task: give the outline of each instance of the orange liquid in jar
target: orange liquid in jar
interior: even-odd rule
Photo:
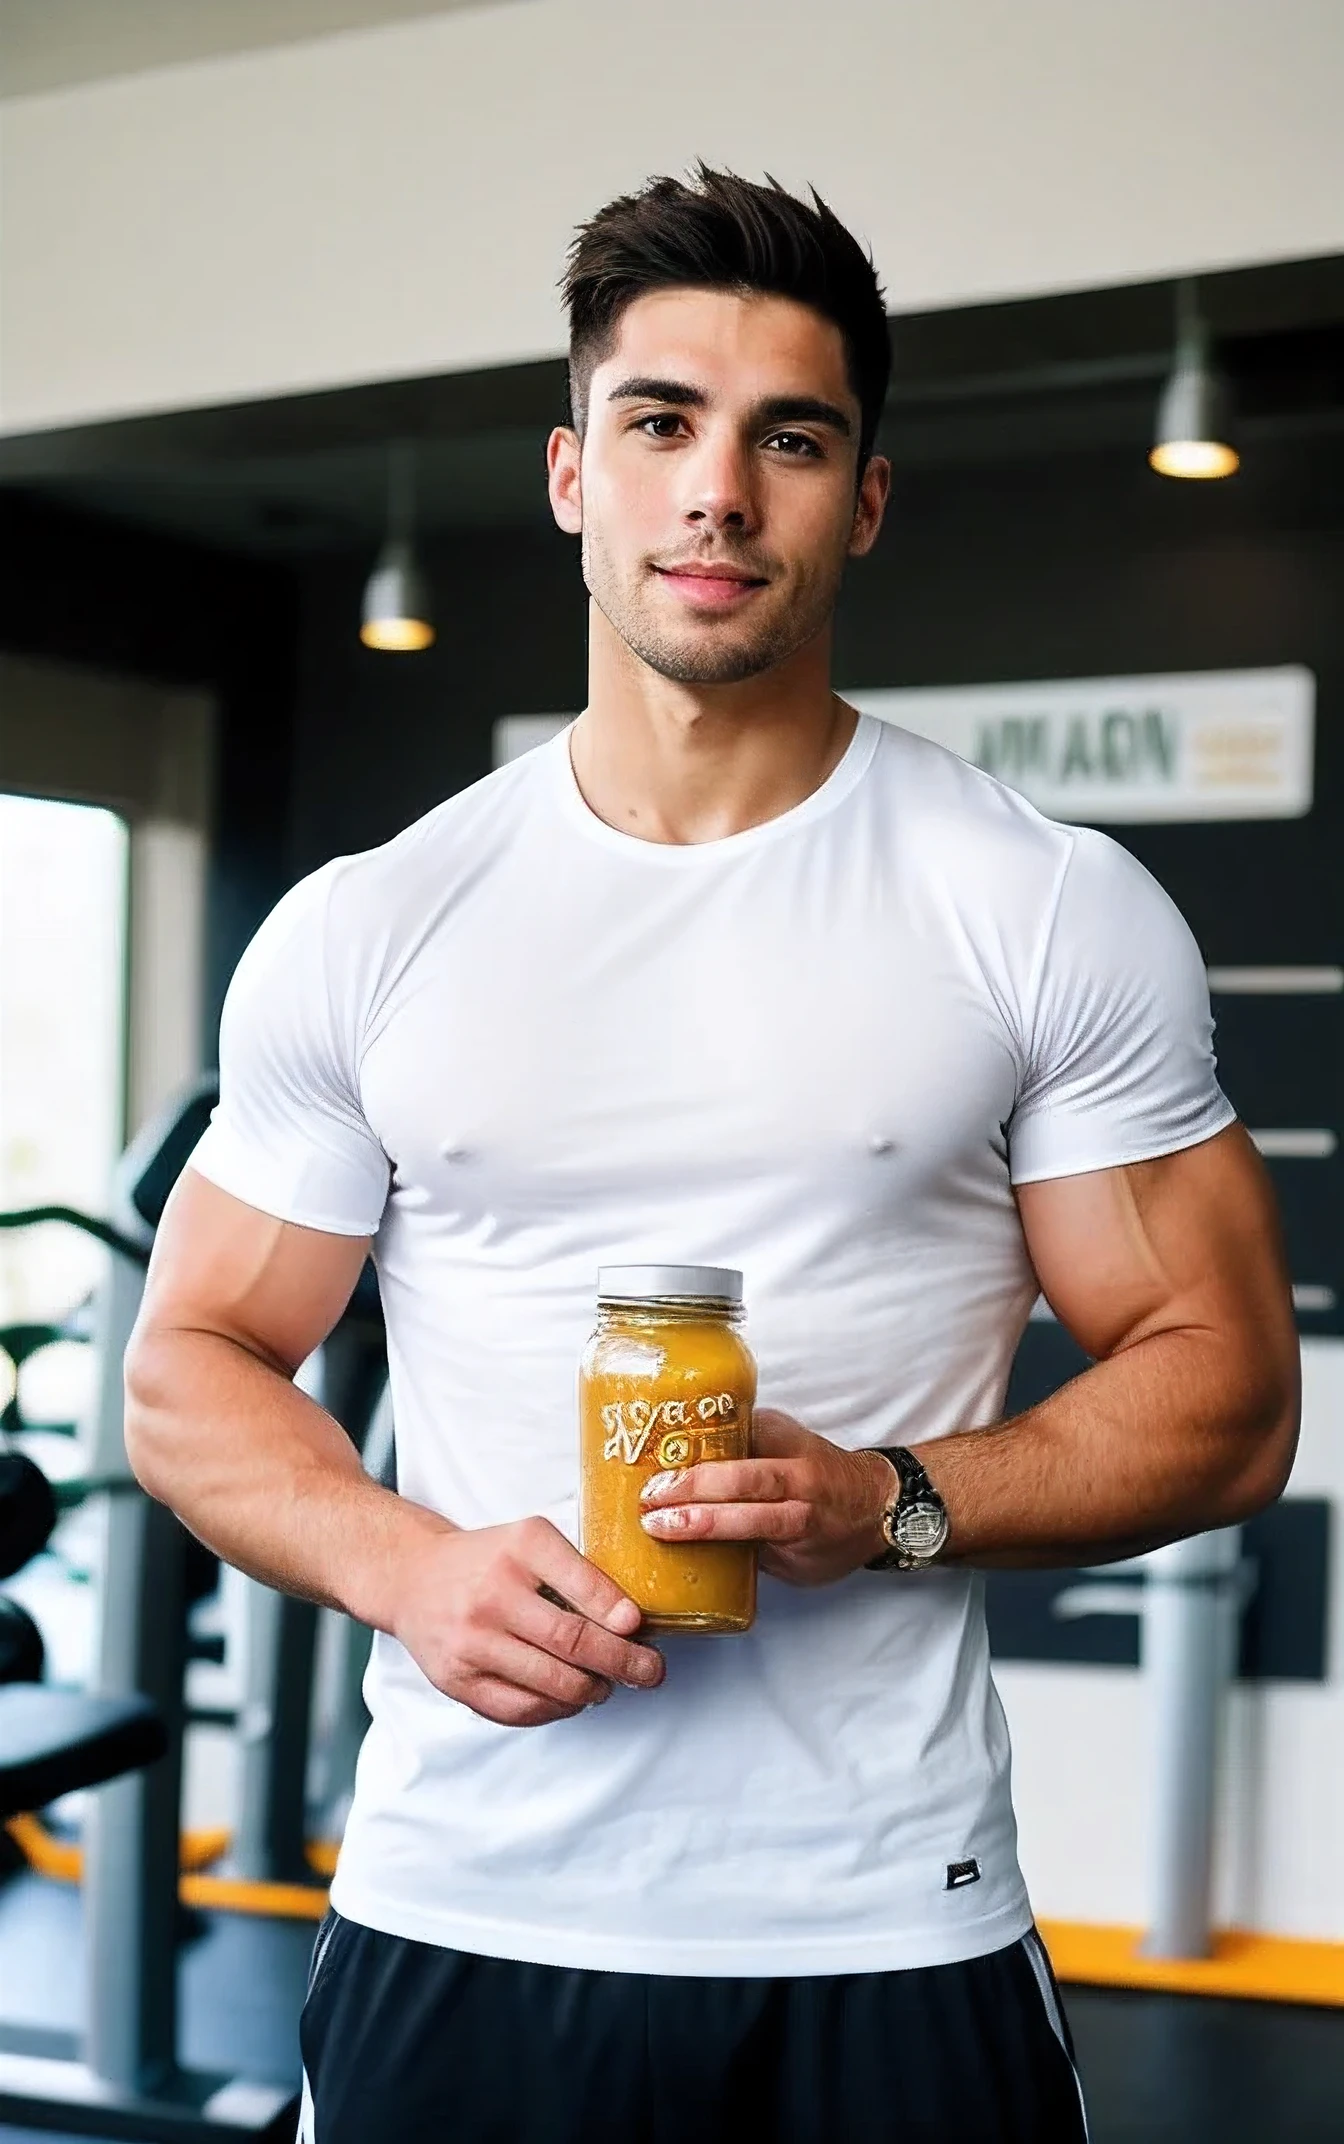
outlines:
[[[658,1540],[642,1527],[640,1491],[653,1474],[750,1455],[752,1414],[757,1382],[754,1358],[735,1327],[741,1307],[728,1301],[666,1298],[635,1302],[601,1300],[598,1327],[584,1351],[580,1372],[580,1544],[583,1554],[608,1574],[638,1604],[648,1627],[709,1632],[742,1632],[751,1626],[755,1613],[757,1554],[755,1543]]]

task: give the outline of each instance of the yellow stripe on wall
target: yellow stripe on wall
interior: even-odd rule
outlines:
[[[182,1834],[179,1891],[182,1904],[204,1910],[230,1911],[260,1916],[320,1920],[327,1907],[327,1886],[240,1878],[211,1873],[211,1867],[228,1849],[231,1834],[224,1830]],[[78,1844],[53,1837],[39,1817],[27,1813],[9,1819],[5,1827],[35,1872],[61,1882],[79,1884],[83,1877],[83,1850]],[[314,1849],[309,1860],[334,1866],[335,1849]],[[318,1874],[329,1875],[330,1869],[319,1865]]]
[[[323,1887],[258,1879],[233,1878],[209,1874],[186,1874],[180,1878],[179,1893],[183,1905],[199,1909],[236,1912],[264,1917],[321,1920],[327,1909],[327,1890]]]
[[[37,1814],[19,1814],[7,1820],[4,1827],[32,1867],[39,1873],[67,1883],[80,1883],[83,1875],[83,1849],[79,1843],[54,1837]],[[183,1833],[180,1839],[180,1866],[183,1871],[192,1872],[208,1868],[226,1853],[232,1836],[225,1828]]]
[[[1344,1944],[1307,1941],[1245,1931],[1227,1930],[1214,1936],[1213,1956],[1202,1960],[1153,1960],[1141,1955],[1142,1930],[1043,1920],[1039,1925],[1058,1979],[1064,1982],[1344,2007]]]
[[[1306,1941],[1245,1931],[1225,1931],[1214,1937],[1214,1955],[1201,1961],[1148,1960],[1141,1953],[1141,1929],[1047,1920],[1038,1925],[1061,1982],[1344,2007],[1344,1944]],[[188,1834],[182,1839],[182,1903],[201,1908],[287,1918],[320,1919],[328,1903],[325,1886],[249,1880],[209,1873],[210,1865],[226,1850],[230,1836],[223,1831]],[[83,1857],[77,1845],[53,1839],[36,1816],[11,1817],[6,1827],[35,1870],[61,1881],[79,1882]],[[310,1842],[306,1855],[316,1874],[330,1878],[338,1850],[333,1842]]]

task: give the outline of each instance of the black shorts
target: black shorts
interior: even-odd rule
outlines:
[[[871,1974],[765,1979],[649,1976],[543,1966],[446,1950],[367,1929],[331,1912],[319,1931],[300,2031],[305,2077],[302,2144],[848,2144],[1085,2144],[1086,2126],[1068,2033],[1049,1963],[1035,1933],[993,1954],[957,1964]]]

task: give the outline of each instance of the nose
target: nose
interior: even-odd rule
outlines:
[[[757,512],[750,454],[734,436],[708,432],[699,440],[686,468],[688,483],[684,515],[688,524],[704,530],[732,529],[742,531],[756,526]]]

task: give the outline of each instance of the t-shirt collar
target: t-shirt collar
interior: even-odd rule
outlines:
[[[665,868],[701,868],[713,861],[741,855],[751,849],[792,834],[834,810],[856,788],[874,758],[884,725],[876,718],[860,712],[855,732],[839,762],[818,788],[794,806],[754,826],[727,836],[699,843],[660,843],[633,836],[610,826],[590,809],[579,788],[570,758],[571,725],[539,749],[538,758],[547,758],[553,787],[567,822],[581,835],[627,857]]]

